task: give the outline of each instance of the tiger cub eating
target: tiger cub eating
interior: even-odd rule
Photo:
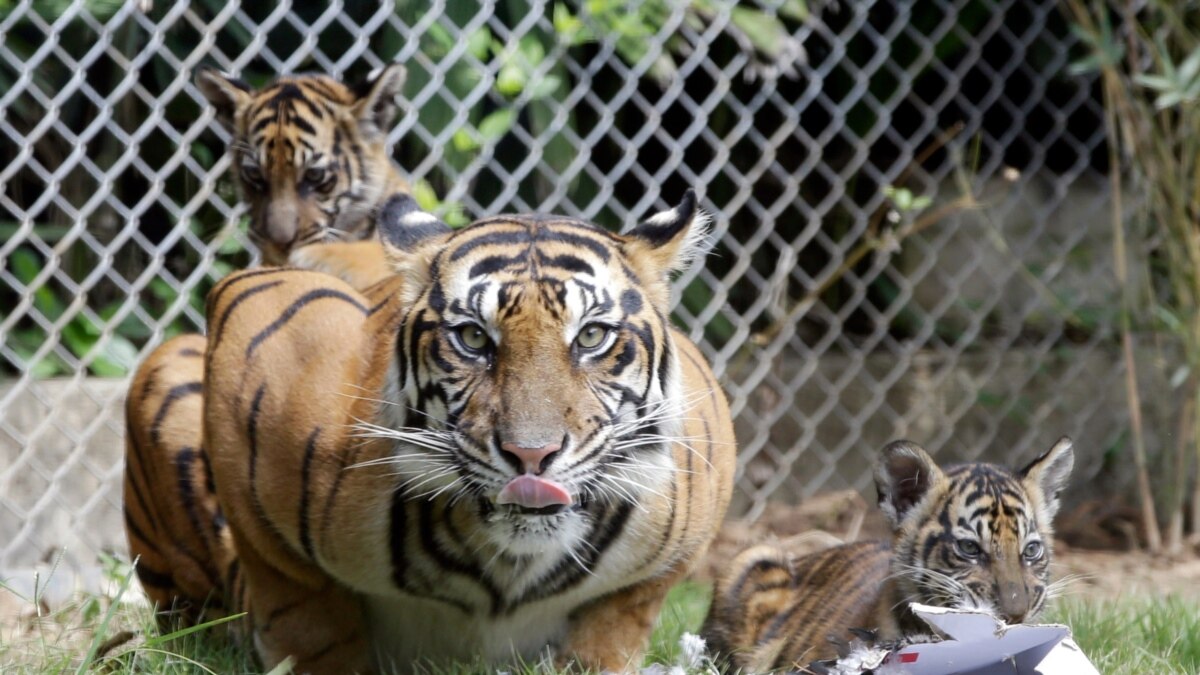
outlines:
[[[215,110],[218,121],[231,133],[232,160],[250,216],[249,234],[268,265],[286,264],[333,273],[362,289],[388,275],[381,247],[374,238],[376,218],[388,199],[411,190],[387,150],[387,135],[397,111],[395,100],[405,80],[405,68],[394,63],[371,75],[362,85],[350,86],[322,74],[281,76],[257,91],[242,81],[206,67],[196,71],[196,85]],[[338,246],[320,246],[335,241]]]
[[[201,609],[248,613],[242,624],[268,670],[290,656],[297,672],[338,673],[408,670],[430,659],[505,664],[552,655],[556,662],[598,670],[636,670],[667,591],[695,565],[720,525],[732,494],[735,452],[729,408],[701,351],[669,323],[670,276],[702,252],[706,220],[690,190],[680,204],[619,235],[574,218],[539,215],[496,215],[455,231],[402,198],[386,210],[379,232],[396,274],[360,293],[329,275],[281,267],[230,274],[208,295],[208,336],[181,336],[156,349],[136,373],[127,397],[126,529],[139,580],[154,603],[197,619]]]
[[[1011,624],[1036,619],[1046,602],[1051,552],[1052,520],[1074,461],[1071,441],[1063,437],[1047,452],[1016,473],[994,464],[970,463],[941,470],[922,448],[903,440],[885,446],[874,472],[879,505],[893,529],[893,542],[860,542],[847,544],[797,558],[775,545],[758,545],[739,554],[715,585],[713,602],[702,632],[711,648],[739,669],[758,671],[801,668],[815,661],[836,657],[834,641],[850,642],[853,628],[874,632],[885,643],[930,632],[928,626],[909,610],[909,603],[986,611]]]

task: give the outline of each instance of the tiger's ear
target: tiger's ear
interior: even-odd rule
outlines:
[[[1039,521],[1047,527],[1059,508],[1059,495],[1066,485],[1074,464],[1073,443],[1069,437],[1061,437],[1052,448],[1018,472],[1027,493],[1039,504]]]
[[[253,92],[252,88],[244,82],[223,73],[209,66],[203,66],[196,70],[195,83],[209,103],[214,107],[218,121],[228,130],[232,131],[236,112],[250,100]]]
[[[383,247],[389,263],[395,272],[406,279],[406,292],[418,293],[428,283],[430,266],[434,255],[448,234],[452,232],[451,228],[435,216],[422,210],[412,196],[405,194],[391,196],[381,209],[376,219],[376,224]]]
[[[689,188],[684,194],[679,204],[672,209],[658,213],[634,227],[626,236],[637,257],[647,257],[665,281],[673,273],[682,271],[708,251],[708,227],[710,220],[707,214],[697,208],[697,199],[694,190]]]
[[[875,478],[879,506],[893,527],[898,528],[911,509],[925,497],[933,486],[942,480],[943,474],[931,457],[919,446],[911,442],[902,440],[890,443],[883,450],[875,468]]]
[[[395,98],[399,93],[406,79],[406,70],[401,64],[391,64],[370,74],[366,81],[355,87],[356,101],[353,105],[353,113],[366,134],[386,135],[395,117],[397,109]]]

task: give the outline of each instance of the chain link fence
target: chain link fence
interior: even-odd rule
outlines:
[[[741,448],[735,513],[756,517],[770,500],[795,500],[828,488],[870,488],[870,458],[887,440],[910,436],[942,459],[1025,461],[1067,433],[1082,452],[1076,483],[1100,480],[1121,489],[1123,472],[1112,470],[1128,429],[1119,354],[1103,115],[1095,79],[1069,71],[1083,49],[1054,1],[930,0],[921,3],[818,0],[588,2],[280,3],[65,0],[7,3],[0,12],[0,453],[0,572],[61,550],[86,564],[101,550],[123,551],[121,500],[124,388],[137,361],[170,335],[201,329],[204,292],[229,270],[257,263],[236,194],[223,132],[191,80],[195,67],[208,62],[260,86],[278,72],[318,71],[353,80],[390,61],[406,64],[409,74],[391,143],[421,196],[452,221],[506,211],[542,211],[574,215],[616,228],[673,204],[686,187],[695,186],[716,218],[717,249],[704,265],[678,281],[677,319],[709,356],[731,399]]]

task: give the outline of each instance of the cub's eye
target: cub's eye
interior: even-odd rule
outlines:
[[[467,324],[456,329],[457,335],[460,343],[468,352],[477,353],[483,352],[487,348],[490,343],[490,339],[487,333],[479,326],[475,324]]]
[[[965,558],[972,559],[978,557],[981,553],[981,549],[979,545],[976,541],[969,539],[957,539],[955,543],[955,547],[958,554]]]
[[[242,177],[247,182],[252,184],[257,187],[261,187],[264,183],[264,179],[263,174],[259,166],[256,164],[246,162],[240,165]]]
[[[575,340],[576,344],[583,349],[595,349],[604,343],[609,335],[611,329],[600,324],[593,323],[587,325],[580,331]]]
[[[323,167],[309,167],[304,174],[304,179],[309,185],[322,187],[327,183],[330,176],[328,170]]]
[[[1041,558],[1044,552],[1043,544],[1039,541],[1031,541],[1024,547],[1022,555],[1028,561],[1032,562]]]

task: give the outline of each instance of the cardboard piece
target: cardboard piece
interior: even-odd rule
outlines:
[[[1069,627],[1057,624],[1026,624],[1008,625],[984,613],[913,604],[911,609],[935,630],[948,638],[940,642],[910,645],[888,655],[884,662],[875,672],[881,675],[1036,675],[1099,675],[1095,667],[1070,638]]]

